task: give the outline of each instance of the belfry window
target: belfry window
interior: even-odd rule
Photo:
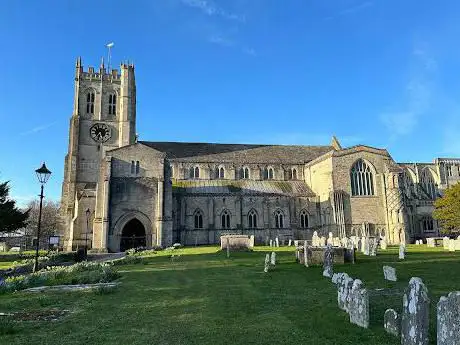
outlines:
[[[275,227],[278,228],[283,228],[284,226],[284,216],[280,209],[275,212]]]
[[[89,114],[94,114],[94,108],[95,96],[94,92],[89,92],[87,95],[86,113]]]
[[[292,178],[293,180],[297,180],[297,171],[294,167],[292,170]]]
[[[131,174],[134,174],[135,172],[135,162],[133,161],[131,161]]]
[[[226,209],[221,215],[221,227],[224,229],[229,229],[230,227],[230,215],[228,211]]]
[[[194,219],[194,228],[197,229],[202,229],[203,227],[203,215],[200,209],[195,212]]]
[[[351,186],[352,196],[369,196],[374,195],[374,189],[373,174],[369,165],[360,158],[352,167],[350,172]]]
[[[109,97],[109,112],[108,110],[109,115],[116,115],[116,98],[117,98],[116,94],[110,94]]]
[[[248,227],[251,228],[257,228],[257,215],[255,211],[253,210],[251,210],[248,215]]]
[[[300,214],[300,227],[303,228],[308,228],[309,224],[308,221],[308,212],[307,214],[306,210],[302,210]]]
[[[135,169],[135,173],[138,174],[139,174],[140,170],[140,165],[139,161],[136,161]]]

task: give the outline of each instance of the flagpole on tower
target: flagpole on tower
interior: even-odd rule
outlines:
[[[111,73],[110,70],[111,72],[111,48],[115,45],[113,44],[115,43],[111,42],[106,45],[106,46],[108,49],[108,72]]]

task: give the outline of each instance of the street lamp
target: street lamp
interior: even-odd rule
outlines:
[[[44,162],[40,168],[35,170],[38,179],[41,185],[41,192],[39,196],[40,198],[39,214],[37,231],[37,235],[36,250],[35,259],[34,272],[38,271],[39,265],[38,267],[39,245],[41,225],[42,205],[42,201],[44,197],[43,193],[44,187],[44,185],[48,180],[50,178],[51,172],[46,166]]]
[[[87,227],[85,237],[85,257],[87,257],[87,244],[88,240],[89,224],[89,220],[90,214],[91,212],[89,208],[86,211],[86,217]]]

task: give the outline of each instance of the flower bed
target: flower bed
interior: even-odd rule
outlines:
[[[86,262],[82,262],[66,267],[61,266],[55,267],[50,267],[35,273],[6,278],[4,281],[0,281],[0,292],[11,292],[33,287],[42,286],[67,285],[76,284],[83,284],[104,283],[113,281],[120,276],[111,263]]]

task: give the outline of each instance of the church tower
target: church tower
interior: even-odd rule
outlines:
[[[134,71],[134,65],[121,63],[120,70],[114,69],[107,71],[103,59],[97,72],[92,66],[85,71],[80,57],[76,61],[73,111],[70,121],[68,153],[65,158],[64,179],[62,187],[61,210],[64,228],[64,243],[65,249],[69,250],[84,246],[86,241],[89,248],[91,248],[91,230],[96,201],[97,183],[99,176],[100,165],[107,151],[135,143],[136,139],[136,91]]]

